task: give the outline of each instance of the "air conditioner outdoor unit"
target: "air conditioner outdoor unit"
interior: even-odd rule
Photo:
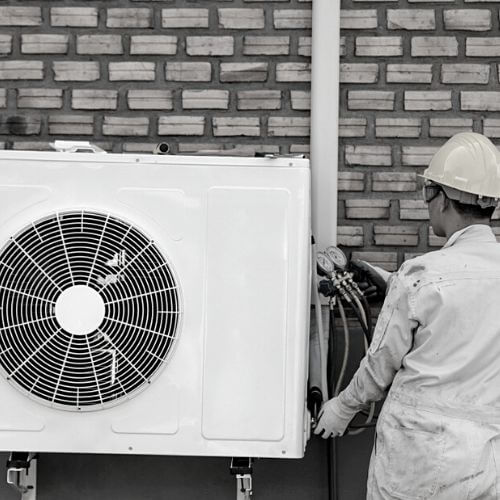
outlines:
[[[297,458],[303,456],[308,425],[305,404],[308,344],[310,276],[310,178],[308,160],[292,158],[239,158],[2,151],[0,155],[0,402],[0,451],[158,454]]]

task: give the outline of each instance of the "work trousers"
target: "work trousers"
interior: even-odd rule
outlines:
[[[495,422],[472,420],[465,415],[458,416],[420,409],[390,398],[385,403],[378,421],[374,446],[370,463],[367,487],[367,500],[491,500],[500,499],[500,424]]]

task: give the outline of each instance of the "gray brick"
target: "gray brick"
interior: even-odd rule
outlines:
[[[491,13],[489,10],[483,9],[454,9],[452,10],[444,10],[443,14],[445,29],[450,30],[486,31],[490,30],[492,26]]]
[[[123,144],[122,151],[124,153],[152,153],[156,147],[157,143],[152,143],[132,142]]]
[[[152,90],[148,89],[146,90],[132,89],[127,91],[127,100],[129,109],[139,109],[162,110],[173,110],[173,94],[172,90]]]
[[[500,37],[495,37],[489,36],[487,37],[467,37],[466,42],[466,56],[473,57],[496,57],[500,56]]]
[[[77,54],[89,54],[93,55],[106,54],[123,54],[122,36],[118,35],[102,35],[97,34],[93,35],[77,35],[77,45],[76,50]]]
[[[54,7],[50,9],[50,21],[52,26],[57,27],[98,27],[98,9],[95,7]]]
[[[405,110],[417,111],[428,110],[447,110],[452,109],[451,96],[451,91],[405,91],[404,96],[404,104]]]
[[[300,36],[298,42],[298,55],[307,57],[311,57],[312,51],[312,37],[308,36]]]
[[[99,80],[100,74],[99,63],[96,61],[55,61],[53,63],[54,81],[94,81]]]
[[[422,57],[431,56],[458,56],[458,41],[456,37],[448,36],[450,37],[436,36],[426,36],[424,37],[413,37],[411,41],[411,54],[413,57],[424,56]]]
[[[68,50],[69,35],[49,34],[30,34],[30,35],[21,35],[21,52],[25,54],[66,54]]]
[[[428,166],[432,158],[439,148],[438,147],[422,146],[402,146],[402,159],[401,161],[403,166]]]
[[[290,91],[291,99],[291,108],[294,110],[311,110],[311,91],[292,90]]]
[[[340,12],[340,29],[370,29],[377,28],[377,13],[376,9],[360,10],[342,9]]]
[[[310,153],[310,144],[306,144],[302,143],[303,144],[294,144],[290,145],[289,150],[290,154],[298,154],[309,155]]]
[[[159,35],[136,35],[131,36],[130,49],[130,55],[175,55],[177,52],[177,36]]]
[[[208,62],[167,62],[166,67],[166,81],[183,81],[206,82],[211,81],[211,64]]]
[[[312,10],[294,9],[276,9],[274,12],[274,25],[275,29],[310,29],[312,26]]]
[[[268,144],[234,144],[234,148],[232,151],[229,147],[225,150],[229,155],[233,155],[233,152],[239,155],[248,157],[249,156],[255,156],[255,153],[274,154],[280,154],[280,147],[276,145]]]
[[[488,91],[460,91],[461,110],[488,111],[500,111],[500,92]]]
[[[43,141],[17,141],[17,140],[12,143],[12,149],[20,151],[52,151],[52,149],[49,142]]]
[[[243,51],[244,55],[289,55],[290,37],[286,36],[245,36],[244,39]]]
[[[409,260],[420,256],[425,254],[425,252],[405,252],[403,257],[405,262]]]
[[[340,42],[339,53],[341,57],[347,56],[346,55],[346,38],[345,36],[341,36],[340,38]],[[309,56],[311,55],[311,51],[309,51]],[[299,43],[300,45],[300,40]]]
[[[246,91],[237,91],[237,106],[238,110],[256,110],[260,109],[265,110],[274,110],[281,109],[281,96],[282,92],[279,90],[250,90]]]
[[[215,137],[226,136],[242,136],[255,137],[260,136],[260,122],[258,117],[232,117],[223,116],[212,118],[213,133]]]
[[[86,89],[74,89],[72,92],[72,109],[87,109],[91,110],[104,109],[113,110],[117,108],[118,91],[114,90]]]
[[[87,115],[78,115],[72,114],[70,115],[50,115],[48,124],[49,128],[49,134],[54,135],[94,135],[94,117]]]
[[[435,14],[433,9],[396,9],[398,10],[387,9],[387,25],[388,29],[419,30],[434,30],[436,25],[435,22]]]
[[[9,135],[38,135],[41,130],[41,116],[29,115],[15,115],[5,116],[3,120],[0,121],[0,134]]]
[[[124,62],[110,62],[108,68],[110,81],[155,81],[155,71],[156,63],[152,62],[133,62],[128,61]]]
[[[396,36],[388,37],[390,36],[377,36],[373,37],[363,36],[357,36],[355,43],[355,52],[356,56],[386,57],[403,55],[402,37]]]
[[[379,191],[400,192],[415,191],[417,188],[417,180],[416,173],[412,172],[407,173],[391,172],[375,172],[372,176],[372,191]]]
[[[389,83],[431,83],[432,79],[432,64],[387,64],[386,81]]]
[[[408,226],[382,226],[374,225],[374,239],[375,245],[388,246],[414,246],[418,245],[418,227]]]
[[[42,24],[41,7],[28,7],[8,6],[6,7],[0,7],[0,26],[38,26]]]
[[[224,151],[224,144],[209,143],[191,142],[186,143],[179,143],[178,148],[179,153],[196,153],[210,151],[219,152]]]
[[[346,218],[351,219],[388,219],[390,211],[390,200],[370,199],[349,199],[345,201],[345,206]]]
[[[368,110],[393,110],[394,108],[395,93],[391,91],[364,90],[362,91],[348,91],[348,109],[353,110],[367,109]]]
[[[369,263],[380,267],[388,271],[396,271],[398,267],[397,258],[397,252],[384,252],[364,251],[362,252],[352,252],[351,259],[359,259],[364,260]],[[359,1],[361,0],[354,0]]]
[[[190,90],[182,90],[182,105],[183,109],[228,109],[229,101],[229,91],[216,89],[198,90]]]
[[[205,117],[201,116],[161,116],[158,121],[158,135],[183,136],[203,136],[205,124]]]
[[[448,240],[444,237],[440,237],[436,236],[432,229],[432,227],[428,227],[428,245],[432,247],[442,247],[446,242]]]
[[[488,64],[443,64],[441,67],[441,83],[460,84],[465,84],[469,83],[478,84],[487,84],[489,80],[490,69]]]
[[[500,137],[500,119],[488,118],[484,118],[483,121],[483,133],[488,137],[492,138],[496,138]]]
[[[4,88],[0,88],[0,108],[6,108],[7,102],[7,90]]]
[[[43,63],[42,61],[26,60],[10,60],[6,61],[0,61],[0,80],[42,80],[44,76]]]
[[[128,136],[144,136],[148,135],[149,127],[149,119],[146,117],[126,117],[104,116],[103,127],[103,135]]]
[[[420,119],[396,118],[376,118],[376,137],[406,137],[408,138],[420,136],[422,127]]]
[[[283,63],[276,63],[276,82],[311,82],[311,63],[305,63],[285,62]]]
[[[191,56],[229,56],[234,54],[234,38],[231,36],[186,36],[186,53]]]
[[[237,82],[266,81],[268,76],[268,63],[262,62],[251,62],[247,63],[220,63],[220,82]]]
[[[338,171],[338,191],[353,191],[360,192],[364,191],[365,175],[364,173],[358,172]]]
[[[363,246],[364,230],[363,226],[337,226],[337,244],[350,247]]]
[[[162,28],[209,28],[209,9],[203,8],[180,8],[178,9],[168,8],[166,9],[162,9]]]
[[[281,116],[271,116],[268,120],[268,136],[274,136],[287,137],[302,136],[306,137],[310,135],[310,117],[295,117],[289,116],[285,117]]]
[[[455,134],[461,132],[468,131],[472,131],[473,123],[472,119],[452,118],[430,118],[430,126],[429,135],[432,137],[450,137]]]
[[[21,88],[17,90],[17,104],[18,108],[61,108],[63,103],[63,89],[31,88]]]
[[[378,80],[379,65],[375,63],[340,63],[340,83],[376,83]]]
[[[0,55],[6,55],[11,53],[12,51],[12,41],[13,37],[12,35],[0,34]]]
[[[225,29],[264,29],[265,23],[264,10],[259,8],[219,8],[218,11],[219,26]]]
[[[392,166],[392,157],[391,146],[351,145],[345,145],[345,158],[346,164],[351,165],[376,166]]]
[[[153,23],[152,10],[148,8],[109,8],[107,10],[106,27],[111,28],[148,28],[152,27]]]
[[[429,220],[429,215],[427,205],[423,200],[400,200],[399,203],[400,208],[399,215],[400,220]]]
[[[339,137],[364,137],[366,134],[367,122],[367,118],[344,118],[340,117],[339,120]]]

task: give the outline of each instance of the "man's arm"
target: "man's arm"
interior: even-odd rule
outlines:
[[[413,319],[409,304],[407,289],[398,272],[391,280],[391,285],[377,322],[374,333],[373,339],[368,352],[361,362],[359,367],[349,385],[336,397],[328,401],[323,407],[321,417],[315,430],[316,434],[322,434],[325,438],[331,435],[342,435],[356,413],[370,403],[380,400],[393,380],[397,372],[401,367],[403,358],[411,349],[413,342],[413,334],[418,325],[417,321]]]

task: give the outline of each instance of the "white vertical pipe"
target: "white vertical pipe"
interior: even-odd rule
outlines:
[[[311,159],[312,181],[312,230],[318,250],[322,250],[328,246],[336,243],[337,213],[337,181],[339,75],[340,11],[340,0],[313,0],[312,25],[312,72],[311,95]],[[327,360],[327,334],[323,331],[321,306],[318,291],[313,289],[313,299],[316,309],[316,328],[311,331],[311,357],[309,382],[310,386],[319,384],[324,398],[328,399],[326,370]],[[313,266],[315,266],[315,255],[313,255]],[[317,282],[313,279],[313,288]]]
[[[312,72],[311,95],[311,142],[312,196],[312,224],[313,232],[319,251],[336,242],[337,214],[337,179],[339,83],[340,0],[313,0],[312,23]]]

